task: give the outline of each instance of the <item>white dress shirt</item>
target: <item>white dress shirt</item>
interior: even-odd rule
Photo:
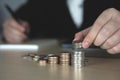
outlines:
[[[67,5],[71,16],[73,20],[73,21],[77,27],[78,29],[82,23],[83,19],[83,1],[85,0],[67,0]]]

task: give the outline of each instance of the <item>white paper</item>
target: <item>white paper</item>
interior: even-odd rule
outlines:
[[[34,51],[38,51],[39,47],[38,45],[30,44],[1,44],[0,46],[0,50],[23,50]]]

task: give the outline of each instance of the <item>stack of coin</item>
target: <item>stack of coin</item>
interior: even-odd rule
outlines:
[[[36,61],[35,62],[39,60],[40,58],[40,56],[39,55],[35,55],[32,59],[34,60],[32,61]]]
[[[42,65],[42,66],[47,64],[47,60],[45,59],[39,59],[38,64],[41,65]]]
[[[33,53],[29,53],[28,56],[33,57],[37,55],[38,54]]]
[[[64,65],[65,64],[69,65],[71,61],[70,60],[71,55],[70,57],[71,53],[69,52],[63,52],[61,53],[60,54],[60,64]]]
[[[71,43],[73,44],[73,48],[76,49],[81,49],[82,47],[82,42],[74,41],[76,42]]]
[[[49,54],[46,56],[54,56],[56,54]]]
[[[48,56],[48,63],[51,64],[58,64],[58,59],[59,59],[57,55],[51,55],[53,56]]]
[[[79,66],[80,67],[84,66],[85,57],[83,56],[85,56],[83,51],[74,51],[73,55],[72,56],[72,64],[75,66]]]
[[[85,64],[85,53],[86,52],[82,51],[82,43],[80,42],[74,42],[73,45],[74,48],[72,56],[72,60],[70,61],[72,61],[72,65],[80,67],[83,67]]]
[[[24,60],[25,59],[30,60],[30,61],[34,59],[33,58],[37,55],[34,53],[27,53],[29,54],[25,55],[22,56]]]

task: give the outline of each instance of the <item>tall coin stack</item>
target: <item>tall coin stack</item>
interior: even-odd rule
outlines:
[[[83,50],[82,52],[82,43],[80,42],[73,42],[73,51],[72,58],[71,62],[73,66],[78,67],[83,67],[85,64],[85,54]]]

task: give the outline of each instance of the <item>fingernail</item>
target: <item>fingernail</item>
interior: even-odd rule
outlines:
[[[78,39],[74,38],[73,41],[76,41]]]
[[[79,41],[80,38],[78,37],[76,37],[72,40],[75,41]]]
[[[88,41],[84,41],[82,46],[84,47],[82,48],[88,48],[90,43]]]

